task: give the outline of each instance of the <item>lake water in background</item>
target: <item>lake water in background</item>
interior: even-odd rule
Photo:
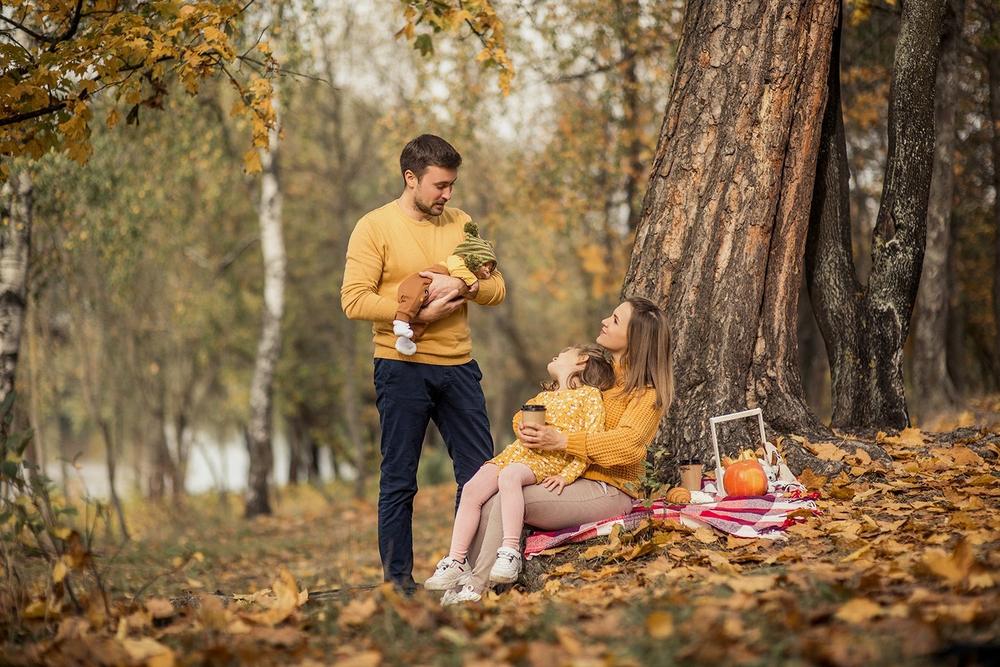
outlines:
[[[236,436],[221,443],[200,434],[197,441],[201,444],[192,447],[185,485],[187,493],[192,494],[223,490],[240,492],[246,489],[249,464],[249,458],[245,443],[241,436]],[[69,487],[71,492],[99,499],[108,499],[110,495],[106,465],[103,460],[81,459],[74,465],[68,466]],[[280,434],[274,438],[274,467],[272,478],[276,485],[285,486],[288,481],[289,450],[287,440]],[[134,466],[129,462],[120,461],[116,470],[116,489],[120,497],[128,497],[134,495],[137,489]],[[320,448],[320,475],[323,480],[333,479],[333,472],[328,449]],[[49,462],[46,467],[46,473],[57,485],[61,487],[62,466],[57,462]],[[337,468],[340,479],[353,480],[354,469],[347,465],[342,465]]]

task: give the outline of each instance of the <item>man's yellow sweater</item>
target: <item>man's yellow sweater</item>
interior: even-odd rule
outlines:
[[[348,318],[373,321],[374,357],[440,365],[457,365],[471,361],[471,339],[465,303],[450,315],[429,325],[417,344],[417,352],[411,356],[404,356],[395,349],[396,338],[392,330],[392,321],[397,310],[397,288],[406,277],[441,262],[464,238],[463,226],[472,218],[457,208],[445,208],[442,215],[418,222],[407,215],[395,200],[363,216],[357,224],[349,241],[341,295],[343,309]],[[482,305],[497,305],[505,298],[505,285],[501,274],[495,271],[489,280],[479,280],[479,289],[473,301]]]

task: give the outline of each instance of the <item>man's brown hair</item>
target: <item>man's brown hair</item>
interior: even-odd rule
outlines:
[[[462,162],[462,157],[454,147],[442,138],[431,134],[422,134],[407,143],[400,155],[400,163],[401,173],[404,177],[407,170],[411,171],[419,180],[430,165],[449,169],[458,169]]]

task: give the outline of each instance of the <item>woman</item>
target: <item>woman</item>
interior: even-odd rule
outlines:
[[[630,297],[620,304],[609,317],[603,320],[601,332],[596,341],[608,350],[615,362],[616,385],[602,395],[606,414],[605,431],[592,433],[564,433],[549,425],[538,427],[520,424],[520,413],[514,419],[516,436],[527,447],[543,451],[563,451],[586,460],[588,467],[580,479],[567,486],[559,493],[535,484],[524,489],[525,523],[543,530],[557,530],[618,516],[631,510],[633,500],[637,497],[648,446],[655,435],[662,416],[669,408],[673,390],[670,339],[665,313],[652,301],[639,297]],[[488,586],[490,571],[496,562],[503,537],[499,503],[494,498],[483,506],[478,531],[468,553],[471,572],[464,577],[464,586],[445,592],[442,602],[448,604],[479,600]],[[520,571],[522,557],[517,553],[509,569]]]

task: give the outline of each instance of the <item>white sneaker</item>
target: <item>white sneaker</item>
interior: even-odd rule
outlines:
[[[400,337],[413,338],[413,332],[409,323],[399,320],[393,320],[393,334]]]
[[[437,564],[434,574],[424,582],[424,587],[429,590],[438,590],[447,591],[455,588],[460,585],[461,578],[466,574],[470,572],[471,568],[467,561],[461,562],[449,556],[445,556]]]
[[[416,351],[416,344],[409,338],[401,336],[397,338],[395,348],[402,354],[408,356],[413,355]]]
[[[497,554],[497,558],[491,570],[489,578],[491,582],[498,583],[512,583],[516,581],[521,570],[522,566],[522,557],[519,551],[508,547],[499,547]]]
[[[463,587],[449,590],[444,593],[441,599],[441,606],[447,606],[470,602],[476,602],[482,600],[482,593],[476,590],[472,584],[467,584]]]

